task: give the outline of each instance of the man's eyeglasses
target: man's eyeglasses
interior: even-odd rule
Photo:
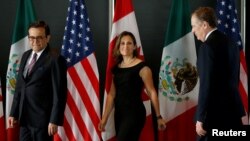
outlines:
[[[34,41],[36,40],[39,41],[43,40],[45,37],[43,36],[35,36],[37,37],[33,36],[29,36],[28,39],[33,42]]]

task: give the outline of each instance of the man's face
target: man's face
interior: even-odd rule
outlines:
[[[196,16],[197,15],[192,15],[191,20],[192,32],[197,38],[199,40],[203,42],[205,41],[206,32],[205,31],[204,25],[204,21],[200,21]]]
[[[51,36],[47,36],[46,38],[45,29],[41,27],[38,28],[30,28],[28,32],[29,32],[29,41],[30,47],[31,47],[33,51],[38,52],[44,49],[47,45],[49,41],[50,37]]]

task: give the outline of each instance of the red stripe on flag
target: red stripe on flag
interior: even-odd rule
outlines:
[[[84,86],[84,85],[79,77],[78,73],[76,72],[75,67],[72,67],[68,69],[68,73],[72,79],[72,81],[74,84],[78,92],[81,93],[80,96],[86,108],[86,109],[90,116],[93,123],[99,123],[100,119],[99,119],[98,115],[95,110],[93,104],[88,96],[88,94]],[[98,124],[94,124],[94,126],[97,132],[98,130],[99,132],[98,128]],[[101,136],[98,131],[98,136],[101,137]]]
[[[145,90],[144,88],[141,96],[141,97],[143,101],[145,101],[150,100],[149,96],[146,94]]]
[[[1,117],[0,118],[0,139],[4,141],[5,141],[6,137],[5,134],[6,136],[5,124],[4,120],[4,116],[3,116]],[[0,104],[0,108],[3,108],[1,106]],[[1,96],[1,95],[0,94],[0,96]]]
[[[242,49],[240,52],[240,62],[243,67],[244,71],[244,73],[245,71],[247,75],[247,67],[245,59],[244,51]]]
[[[151,113],[150,115],[146,117],[146,122],[144,127],[141,133],[140,137],[140,141],[154,141],[154,136],[152,136],[152,130],[153,124],[152,120],[153,122],[152,115]]]
[[[19,141],[19,133],[20,129],[19,126],[15,126],[14,128],[8,128],[7,131],[7,140],[10,141]]]
[[[121,0],[123,1],[119,1],[119,5],[116,4],[115,9],[115,11],[120,11],[115,13],[117,14],[114,15],[113,23],[114,22],[115,22],[119,20],[123,17],[131,12],[135,11],[132,9],[134,9],[132,5],[131,0]],[[124,6],[125,5],[127,6]]]
[[[55,134],[54,136],[54,140],[57,141],[62,141],[62,140],[58,134]]]
[[[91,137],[89,132],[85,132],[83,131],[88,131],[85,123],[81,116],[80,112],[78,108],[73,99],[71,94],[69,94],[67,98],[68,98],[67,101],[68,106],[76,122],[77,122],[78,128],[82,135],[85,140],[91,140]]]

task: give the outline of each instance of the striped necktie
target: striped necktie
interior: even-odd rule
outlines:
[[[28,72],[27,70],[28,74],[29,75],[30,75],[30,71],[31,72],[34,65],[37,59],[37,55],[38,54],[34,53],[31,61],[29,65],[28,66]]]

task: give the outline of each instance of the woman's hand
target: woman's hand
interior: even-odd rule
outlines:
[[[98,125],[99,132],[100,131],[102,131],[100,132],[105,131],[106,121],[105,121],[102,119]]]
[[[158,130],[165,130],[166,129],[166,125],[167,121],[166,120],[161,118],[157,118]]]

